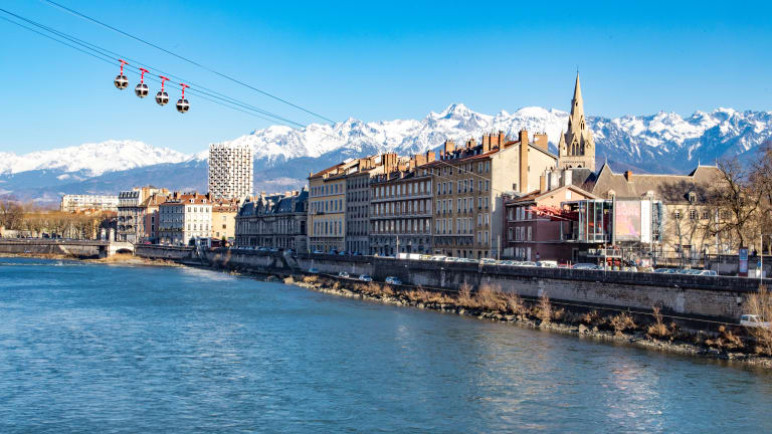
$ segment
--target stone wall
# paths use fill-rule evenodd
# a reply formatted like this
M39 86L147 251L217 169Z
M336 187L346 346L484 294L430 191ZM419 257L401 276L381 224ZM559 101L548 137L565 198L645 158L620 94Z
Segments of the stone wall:
M135 246L135 255L138 256L150 259L160 259L181 261L184 260L191 259L195 248L189 247L161 246L153 245L143 245L139 244Z
M106 247L95 243L91 243L74 241L71 242L59 240L39 240L0 240L0 253L11 254L52 255L64 255L82 258L95 258L105 256L107 251Z
M218 267L249 269L256 271L287 274L316 268L320 273L335 274L344 270L354 277L367 273L377 281L383 281L388 276L398 276L405 284L418 285L428 288L440 288L456 290L466 283L474 288L487 284L528 297L538 297L546 293L552 299L568 302L649 310L656 305L668 312L692 316L737 321L743 312L746 296L758 288L758 280L732 277L719 277L583 270L488 266L468 263L448 263L372 257L341 257L333 255L298 255L295 261L282 255L262 252L221 249L207 253L207 259Z

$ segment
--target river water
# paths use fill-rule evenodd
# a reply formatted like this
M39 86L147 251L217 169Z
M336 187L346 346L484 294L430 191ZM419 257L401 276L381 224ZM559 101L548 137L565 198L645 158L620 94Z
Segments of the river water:
M772 375L739 367L593 342L450 315L389 306L326 295L295 287L195 269L91 264L72 261L0 258L0 432L89 432L378 431L484 432L508 430L572 431L772 432Z

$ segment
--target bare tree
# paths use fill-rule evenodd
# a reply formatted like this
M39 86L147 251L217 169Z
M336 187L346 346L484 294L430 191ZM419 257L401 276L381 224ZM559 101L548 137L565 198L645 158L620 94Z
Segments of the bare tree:
M735 158L720 161L718 166L721 173L720 182L714 188L710 199L719 211L719 216L714 231L725 234L730 234L737 240L739 247L745 247L748 239L753 236L754 228L758 221L756 217L762 197L761 189L753 188L751 180L752 172L744 168L735 156Z

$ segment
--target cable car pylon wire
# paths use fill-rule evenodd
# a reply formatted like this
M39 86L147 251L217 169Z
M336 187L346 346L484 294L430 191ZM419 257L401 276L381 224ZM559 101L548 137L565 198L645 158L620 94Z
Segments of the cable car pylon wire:
M192 86L196 87L200 92L204 92L212 98L226 100L230 103L240 106L249 110L253 110L270 117L274 119L268 119L260 116L256 116L271 121L278 121L293 125L302 128L306 127L303 124L293 121L271 112L256 107L250 104L245 103L234 98L208 88L186 80L180 77L160 70L144 63L80 39L13 13L1 8L0 11L4 12L44 30L55 34L87 49L98 53L107 58L114 56L117 58L122 57L137 65L142 65L183 82L187 81ZM49 36L33 30L36 33L40 34L58 42L61 42ZM21 26L31 31L30 27ZM18 23L7 20L12 23L19 25ZM64 45L72 47L69 43ZM136 66L132 68L139 70Z
M117 61L121 61L120 57L127 59L138 65L148 65L82 40L52 28L28 19L0 7L0 12L5 13L67 40L84 48L79 48L71 44L12 20L0 16L4 20L42 36L108 63L113 64ZM277 121L303 128L304 125L268 111L256 107L202 86L190 83L198 89L196 93L202 93L211 97L205 99L225 107L249 114L259 118L273 122ZM140 69L138 66L131 66L127 61L125 64L139 73ZM237 109L233 105L241 107L249 111ZM250 111L256 112L265 116L256 115ZM170 76L177 77L171 74L163 73ZM152 68L162 73L159 69ZM216 100L228 103L224 104Z
M211 68L198 62L177 54L169 50L119 29L96 19L88 16L51 0L40 0L66 11L69 13L109 29L130 38L159 50L223 78L257 92L275 100L295 108L313 116L334 124L335 121L327 117L298 105L280 97L225 74Z

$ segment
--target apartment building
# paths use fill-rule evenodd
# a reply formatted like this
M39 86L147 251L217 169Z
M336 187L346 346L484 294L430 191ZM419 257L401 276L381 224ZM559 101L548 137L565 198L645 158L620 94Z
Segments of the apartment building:
M433 249L436 254L471 258L498 257L501 249L504 220L503 198L507 194L524 194L539 189L543 172L557 165L557 156L548 151L547 134L535 134L533 144L529 139L527 131L521 130L517 141L511 140L502 133L485 135L479 145L473 138L458 148L452 140L445 143L438 160L428 164L432 177L434 207L432 226L434 230Z
M291 249L301 252L307 252L308 189L281 194L269 195L262 194L253 200L248 200L242 205L236 218L236 228L235 233L236 245L243 247L261 247Z
M347 175L357 172L357 160L352 160L328 168L309 176L308 223L308 248L312 251L321 251L325 252L345 250L346 222L346 197Z
M118 211L119 200L118 196L110 195L72 195L66 194L61 197L60 210L63 212L99 211Z
M211 234L212 206L209 196L196 193L181 193L174 192L168 200L159 206L159 226L158 235L161 244L180 246L189 245L194 238L209 238Z
M241 200L237 198L223 199L225 198L214 199L210 198L212 201L212 214L211 237L216 239L235 240L236 217L239 211Z
M346 221L345 248L348 252L366 254L370 252L370 240L369 236L370 226L370 212L371 194L370 185L372 178L383 173L385 164L389 161L396 159L396 154L385 154L359 159L355 168L346 178Z
M117 240L135 243L141 242L145 236L146 231L144 226L145 222L145 214L147 210L143 203L150 197L155 194L168 195L169 191L163 188L158 188L151 186L144 187L136 187L131 190L120 192L118 196L118 211L117 234Z
M234 198L243 199L252 195L253 189L253 150L251 144L241 144L223 143L221 144L211 144L209 150L208 188L212 197L218 199L223 198L230 199Z
M435 160L435 153L431 151L426 154L415 156L408 160L397 163L396 169L375 177L371 181L371 194L369 235L370 253L385 256L392 256L398 253L426 253L432 253L432 174L426 165Z
M160 220L159 219L159 211L160 205L169 199L169 195L167 194L156 193L151 195L141 204L144 209L144 216L143 233L140 242L158 243L158 232Z
M571 228L571 219L538 212L539 209L548 208L558 210L562 209L564 202L591 199L597 199L596 196L573 185L567 185L555 189L547 190L539 190L526 195L505 200L505 239L503 243L502 257L526 261L547 260L570 261L578 257L578 250L584 246L568 242Z

